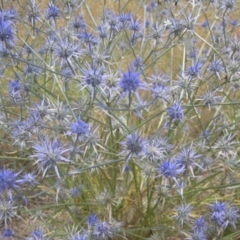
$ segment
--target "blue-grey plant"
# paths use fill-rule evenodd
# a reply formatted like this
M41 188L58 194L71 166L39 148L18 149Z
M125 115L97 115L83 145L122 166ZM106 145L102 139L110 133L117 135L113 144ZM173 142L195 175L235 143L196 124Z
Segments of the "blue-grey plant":
M1 80L0 97L0 217L4 229L1 234L1 239L67 239L71 240L108 239L154 239L183 238L195 240L237 238L239 225L239 173L238 169L239 161L239 106L240 74L239 57L240 49L238 29L239 25L239 2L234 0L218 1L165 1L149 0L106 1L74 0L52 1L27 0L23 1L0 1L0 76ZM22 223L32 221L33 229L28 228L23 236L15 221Z

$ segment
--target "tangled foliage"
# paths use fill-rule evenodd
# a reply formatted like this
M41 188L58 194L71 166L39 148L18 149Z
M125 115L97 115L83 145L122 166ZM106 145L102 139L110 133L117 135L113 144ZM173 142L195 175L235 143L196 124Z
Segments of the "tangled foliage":
M0 183L0 201L1 239L67 239L71 240L144 239L165 239L176 238L193 240L222 239L239 239L239 156L240 76L239 3L234 1L218 1L136 0L110 1L70 0L45 2L36 0L16 1L2 0L0 14L0 74L1 78L0 99L0 140L1 148Z

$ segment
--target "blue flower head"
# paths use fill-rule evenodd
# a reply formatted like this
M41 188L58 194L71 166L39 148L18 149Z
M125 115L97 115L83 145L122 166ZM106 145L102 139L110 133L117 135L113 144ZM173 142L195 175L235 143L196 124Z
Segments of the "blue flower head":
M232 27L236 27L238 24L238 20L235 19L231 21L231 23Z
M12 21L18 17L17 11L13 8L12 8L8 10L6 10L0 9L0 18L2 18L6 21Z
M79 187L74 187L69 190L69 195L73 198L79 197L81 193L81 191Z
M90 45L95 46L98 44L98 40L97 37L96 37L91 33L89 33L85 31L83 32L82 32L78 34L78 38L84 42L84 43L89 45L90 47Z
M205 232L207 228L206 222L205 218L201 217L200 217L196 219L195 222L194 231L203 232Z
M17 80L11 80L9 84L9 93L13 93L11 94L13 95L18 92L22 89L21 83L20 83L19 79L15 79Z
M223 229L230 225L232 225L236 230L236 223L237 223L240 216L238 213L239 211L237 208L233 207L231 207L228 203L224 202L220 202L216 201L214 204L210 205L212 209L213 213L212 211L211 219L219 228L223 228Z
M94 227L94 234L96 237L96 238L100 240L101 239L107 239L111 237L112 237L112 231L111 227L107 222L103 221L99 221Z
M192 209L192 206L190 204L182 203L181 205L177 207L177 210L176 208L177 213L174 217L178 220L182 227L185 221L186 222L190 222L191 213Z
M209 25L208 21L204 21L201 26L204 28L210 27L209 26Z
M3 17L0 17L0 41L4 42L11 45L13 43L14 37L14 33L11 26L13 22L5 20Z
M192 65L188 68L187 73L191 78L196 77L198 77L200 73L202 67L202 63L198 62L197 63Z
M129 70L128 72L124 73L123 74L119 84L120 87L123 91L128 93L135 92L140 88L141 88L142 84L139 77L139 74L140 73Z
M2 236L3 238L8 237L13 237L15 234L13 230L9 228L5 228L2 232Z
M35 150L35 154L31 156L37 158L36 164L37 163L39 167L39 168L43 173L43 177L45 176L48 171L52 168L54 168L56 174L59 179L60 179L60 175L58 167L58 163L63 162L70 162L70 160L65 157L64 156L65 153L69 151L69 149L66 149L57 138L55 138L51 141L46 137L41 139L40 138L40 142L33 145L33 149Z
M131 157L135 156L138 158L144 153L146 152L148 143L138 132L134 132L126 136L126 140L120 143L124 146L124 150L120 153L127 155L125 159L126 159L127 162Z
M21 178L23 179L19 179L18 182L21 184L27 184L33 186L39 183L36 181L36 176L32 173L28 173L26 174Z
M79 30L86 30L86 24L85 20L83 16L80 15L78 16L73 20L72 24L71 24L73 29L76 29L77 33Z
M211 220L215 223L216 223L218 227L222 227L224 223L226 218L226 214L227 206L225 202L220 202L216 201L212 206L211 204L211 207L213 211L211 216Z
M71 128L70 126L71 133L79 135L87 135L89 131L89 124L86 123L79 118L78 118L76 122L72 123Z
M170 161L164 161L160 164L159 169L160 173L167 178L175 178L178 174L182 172L182 169L179 168L178 164L175 163Z
M1 194L4 190L17 189L18 187L17 183L18 183L17 179L15 178L17 177L19 173L16 173L13 171L12 170L3 168L3 169L0 170L0 192Z
M46 11L46 19L49 20L52 18L55 20L56 18L60 17L61 13L59 8L55 6L51 1L48 5L48 7Z
M133 62L132 64L135 69L137 70L142 67L143 67L143 61L141 57L137 57Z
M104 39L107 38L108 34L107 31L106 26L102 25L99 25L97 28L98 32L98 36L100 39Z
M174 120L172 121L178 120L183 121L184 114L183 111L182 106L180 102L176 102L176 103L169 107L168 110L168 115L171 121Z
M32 231L31 236L33 239L34 240L48 240L48 238L45 238L44 235L43 230L40 228L36 228L36 229Z
M129 25L129 29L135 32L137 32L141 30L141 25L139 21L133 18L131 18L131 21Z
M212 210L215 212L221 212L226 210L226 203L222 202L220 202L216 201L212 206Z
M93 87L100 86L98 85L103 84L106 78L106 75L104 75L104 71L103 67L93 66L88 66L88 69L86 69L82 70L84 74L84 76L85 84L90 85Z
M87 218L87 222L88 226L91 226L89 227L94 226L98 223L99 220L96 214L92 214L88 216L90 217Z
M85 240L89 239L87 233L83 231L82 233L78 233L74 235L71 239L72 240Z

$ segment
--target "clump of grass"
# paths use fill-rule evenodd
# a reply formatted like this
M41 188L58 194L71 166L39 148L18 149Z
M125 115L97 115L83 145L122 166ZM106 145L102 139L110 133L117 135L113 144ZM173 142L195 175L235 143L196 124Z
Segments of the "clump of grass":
M97 239L167 239L171 237L185 239L238 239L240 235L239 226L239 128L239 64L240 42L238 38L239 18L238 4L233 1L129 1L116 1L108 4L103 0L93 6L90 1L72 0L59 2L51 1L45 5L36 0L29 0L23 3L19 0L12 3L1 1L0 22L1 85L0 98L1 113L0 118L1 149L0 188L0 215L3 239Z

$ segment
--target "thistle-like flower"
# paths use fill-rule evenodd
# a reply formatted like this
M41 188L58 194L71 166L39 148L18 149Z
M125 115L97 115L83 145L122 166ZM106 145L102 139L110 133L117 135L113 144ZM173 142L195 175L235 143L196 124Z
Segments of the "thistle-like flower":
M96 214L90 214L87 219L87 221L86 221L89 228L94 227L99 221L99 220Z
M139 76L140 74L138 72L134 72L130 70L128 72L124 73L123 74L121 79L119 83L120 88L124 91L122 92L129 92L127 93L136 92L141 86L141 82Z
M56 57L58 60L58 58L61 59L61 66L63 66L63 62L64 63L68 62L67 63L72 66L73 65L71 62L71 57L75 57L78 58L81 54L82 53L78 50L79 48L80 47L76 45L76 46L69 42L67 38L64 38L64 39L58 42L57 42L55 46L53 46L53 50Z
M140 157L147 149L147 141L141 137L141 136L138 132L134 132L126 136L127 139L120 143L124 146L124 150L120 153L126 155L125 159L126 161L130 160L133 156L136 156L139 160L140 158Z
M39 227L37 228L36 229L32 231L31 236L30 240L31 239L36 240L48 240L48 238L45 238L44 235L42 228Z
M112 229L110 225L105 221L99 221L94 227L94 235L98 240L111 238L113 234L112 233Z
M86 23L83 16L81 15L80 15L76 17L71 23L72 28L75 29L76 29L77 32L81 31L79 30L85 31L86 29Z
M182 123L183 121L184 114L181 103L179 102L174 103L176 104L171 105L168 109L168 114L170 121L173 121L180 120Z
M183 171L186 171L188 167L194 177L194 173L193 166L196 166L200 168L202 167L197 163L198 158L199 160L201 156L200 154L197 154L192 145L189 147L184 147L181 151L177 156L176 159L177 165L178 163L180 167L183 168Z
M191 79L195 77L198 77L201 71L202 65L202 63L201 62L197 62L197 63L192 65L188 68L187 73Z
M15 104L16 103L20 103L23 99L23 95L22 97L23 93L22 95L23 88L21 84L19 79L18 78L15 80L11 80L9 86L9 96Z
M61 14L60 9L51 2L48 4L48 7L46 11L46 19L49 20L53 18L55 21L56 19L56 18L60 17Z
M224 202L219 202L217 201L213 204L209 206L212 208L212 212L211 219L219 228L225 228L229 225L232 225L236 230L236 224L240 215L238 214L239 210L237 208L231 207L228 203Z
M176 210L177 214L173 217L176 218L178 220L181 225L182 227L184 223L185 222L189 222L190 220L191 213L192 209L192 206L189 204L182 203Z
M64 147L57 138L56 138L51 141L46 136L45 138L41 138L39 143L35 143L33 146L34 151L35 149L35 154L30 157L32 157L37 158L36 163L38 166L39 170L43 172L42 176L44 177L48 171L52 168L54 168L56 174L59 179L61 178L59 171L58 164L62 162L71 162L68 158L64 157L64 154L70 150L65 148Z
M89 86L91 87L91 91L90 89L91 95L91 99L95 99L94 98L96 92L96 88L102 88L103 85L104 87L105 80L106 80L108 76L104 74L104 68L103 66L99 66L96 64L91 65L93 66L87 65L87 69L82 69L83 75L84 75L83 78L84 81L79 84L84 87L80 88L82 89L85 88Z
M183 172L184 169L180 165L175 162L167 161L166 160L164 161L160 164L159 169L160 175L161 175L169 179L171 178L173 179L177 178L175 177L182 172Z
M72 236L71 240L88 240L89 238L88 234L86 233L88 232L83 231L81 232L76 233L74 236Z
M141 101L139 96L137 92L137 90L142 89L146 89L146 88L145 84L141 82L140 77L139 79L140 73L138 72L136 72L129 69L128 72L123 73L122 77L120 80L119 85L120 89L121 87L122 93L121 95L126 94L130 99L131 94L134 93L138 100Z
M19 173L16 173L12 170L3 168L3 169L0 170L0 191L1 195L6 189L8 191L10 199L12 198L11 195L11 189L18 189L19 187L17 183L18 183L18 180L16 179Z
M78 136L87 135L89 131L89 124L86 123L79 118L78 118L76 122L72 123L70 127L70 130L72 134L77 134Z
M13 229L9 228L5 228L4 230L3 228L1 240L3 237L3 239L8 238L12 239L13 236L14 238L15 232L14 233Z
M3 199L1 197L0 202L0 217L1 221L4 221L5 227L7 226L7 222L10 221L10 223L12 218L17 216L16 211L17 206L16 205L12 200L9 200Z
M32 186L36 185L37 184L39 183L36 181L36 176L32 173L28 173L26 174L20 179L18 181L19 184L26 184Z
M9 46L13 45L14 36L14 32L12 28L12 22L7 20L5 20L3 16L0 16L0 41L5 44L6 47ZM2 52L2 46L0 49Z

